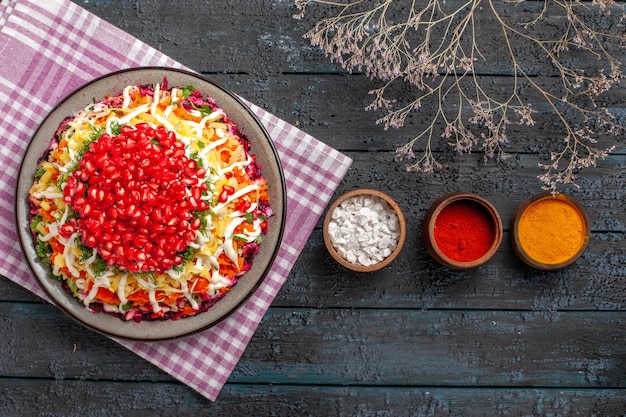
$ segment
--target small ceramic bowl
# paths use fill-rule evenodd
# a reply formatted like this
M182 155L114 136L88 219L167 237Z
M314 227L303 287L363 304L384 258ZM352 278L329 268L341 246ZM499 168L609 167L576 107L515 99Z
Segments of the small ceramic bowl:
M511 244L518 257L529 266L542 270L556 270L566 267L574 262L583 254L586 249L590 235L589 219L584 207L572 197L562 194L554 195L548 191L529 198L520 205L514 214L511 225Z
M402 211L398 204L390 197L384 193L373 189L356 189L340 196L329 208L325 217L323 227L324 242L330 255L340 264L346 268L359 272L372 272L383 268L391 263L399 254L404 244L406 236L406 222ZM344 231L338 230L341 224ZM354 232L345 232L350 229Z
M436 200L431 206L424 217L422 232L424 242L428 251L433 258L441 264L452 269L466 269L476 267L488 261L499 248L503 234L503 228L501 218L495 207L486 199L476 194L465 192L453 192L445 195Z

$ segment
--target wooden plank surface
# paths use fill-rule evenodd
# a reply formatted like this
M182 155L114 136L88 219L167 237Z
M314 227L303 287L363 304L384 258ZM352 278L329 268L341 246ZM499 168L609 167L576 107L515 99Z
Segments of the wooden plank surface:
M406 172L402 164L393 162L394 150L426 121L413 115L407 129L385 131L375 123L375 114L364 111L373 83L361 74L348 74L301 38L318 12L300 22L290 17L295 11L292 0L257 0L253 1L73 0L81 6L302 129L353 158L354 163L335 195L360 187L373 187L389 193L400 205L408 219L407 243L401 255L389 268L367 275L351 273L334 263L325 250L319 222L281 292L270 308L217 401L212 403L111 340L82 328L54 308L6 279L0 280L0 416L112 416L220 414L226 416L258 415L293 416L621 416L626 415L626 203L626 150L620 137L617 150L594 169L584 171L579 180L580 189L567 189L587 207L593 228L589 249L572 267L556 272L538 272L522 265L508 243L508 225L518 204L540 190L538 161L545 161L547 144L561 137L549 112L538 104L537 125L532 129L512 128L511 159L486 163L479 153L459 157L439 142L434 150L449 169L431 176ZM474 191L491 200L502 215L506 231L502 246L490 263L470 271L452 271L438 265L426 254L421 238L421 221L429 205L441 194L458 190ZM479 67L482 79L505 91L511 84L509 64L496 53L486 50L489 64ZM511 21L521 21L544 3L531 1L519 6L499 4ZM626 88L618 86L603 103L625 117ZM529 69L548 82L555 72L544 58L524 52L535 59ZM482 36L489 37L492 22L481 16ZM564 16L551 16L554 28L563 23ZM535 103L538 99L529 91L526 97Z
M599 312L407 309L287 308L274 307L268 312L230 380L234 383L257 384L289 384L295 381L302 385L413 386L521 387L626 388L623 366L626 347L620 340L626 319L620 312ZM3 317L13 317L10 323L2 321L2 334L9 336L1 348L12 361L3 361L0 369L3 375L13 377L94 380L104 379L172 381L169 377L136 359L131 352L118 353L115 343L93 334L85 336L82 328L59 314L49 305L3 303L0 308ZM43 333L52 336L45 345L36 345ZM558 333L545 331L556 326L560 329ZM32 346L29 352L23 352L22 346Z

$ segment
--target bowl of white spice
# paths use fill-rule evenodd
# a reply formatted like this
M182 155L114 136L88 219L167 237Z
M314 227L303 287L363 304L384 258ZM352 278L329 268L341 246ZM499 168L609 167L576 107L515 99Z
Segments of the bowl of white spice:
M341 265L351 270L359 272L369 272L378 270L390 264L400 253L406 238L406 222L402 211L398 204L390 197L381 191L370 189L357 189L346 193L337 198L327 211L324 221L323 228L324 242L331 256Z

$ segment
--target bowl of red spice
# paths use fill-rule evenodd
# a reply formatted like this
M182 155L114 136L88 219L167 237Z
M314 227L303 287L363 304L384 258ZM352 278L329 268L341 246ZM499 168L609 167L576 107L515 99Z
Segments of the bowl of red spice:
M495 207L485 198L473 193L465 192L454 192L445 195L436 200L431 206L424 217L422 233L424 242L428 251L433 258L444 266L455 269L466 269L476 267L488 261L498 249L502 240L503 230L501 218Z
M520 205L514 214L511 225L511 242L514 250L520 259L528 265L541 270L555 270L563 268L575 262L583 253L586 249L590 234L589 220L585 210L581 204L572 197L561 193L554 195L548 191L529 198Z

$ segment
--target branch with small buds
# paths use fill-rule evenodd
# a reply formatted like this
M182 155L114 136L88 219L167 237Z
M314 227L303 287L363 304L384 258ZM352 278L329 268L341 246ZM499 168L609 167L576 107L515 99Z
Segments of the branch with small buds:
M626 47L624 24L626 6L613 0L548 0L533 3L524 11L532 16L526 21L513 23L505 11L506 7L518 7L527 0L459 0L455 1L419 0L294 0L299 12L294 18L303 18L309 6L317 4L335 12L333 17L321 18L305 36L313 45L322 49L329 58L350 72L360 71L370 78L381 82L382 86L371 90L372 102L366 109L383 114L376 119L385 128L402 128L412 112L421 112L425 102L434 102L429 124L396 150L396 161L408 161L407 171L431 172L445 165L435 159L434 146L439 137L461 155L479 149L484 153L485 159L506 157L509 138L507 128L513 124L534 126L536 112L520 91L534 91L562 127L565 136L554 144L550 163L538 163L544 172L538 176L544 187L555 192L560 183L575 185L576 176L580 169L591 167L614 150L613 146L604 149L595 145L597 134L616 135L625 130L610 111L598 105L598 98L616 85L623 76L621 62L606 46L611 43L621 51ZM500 57L510 64L512 83L509 93L494 92L488 77L480 76L476 63L486 63L484 40L479 35L477 17L479 9L495 23L495 34L499 37ZM530 48L543 56L556 72L555 86L544 86L527 69L533 65L520 54L522 46ZM592 58L598 69L595 74L590 74L570 63L564 55L571 50ZM416 93L405 103L393 99L393 86L400 83L409 84ZM615 19L612 32L590 24L584 14ZM540 37L533 30L542 25L550 26L556 16L560 19L557 34ZM414 153L418 143L424 149L421 156Z

